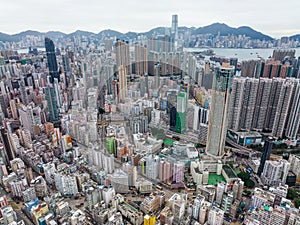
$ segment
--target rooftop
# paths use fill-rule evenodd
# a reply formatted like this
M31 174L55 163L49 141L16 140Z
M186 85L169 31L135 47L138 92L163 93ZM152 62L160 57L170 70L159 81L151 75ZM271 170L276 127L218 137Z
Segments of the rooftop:
M237 177L234 171L227 165L223 165L223 169L229 178L236 178Z

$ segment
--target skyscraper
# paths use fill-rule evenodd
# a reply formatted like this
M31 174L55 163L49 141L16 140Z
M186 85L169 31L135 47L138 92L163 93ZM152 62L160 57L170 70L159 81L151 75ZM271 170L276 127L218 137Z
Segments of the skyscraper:
M232 91L230 97L229 111L228 120L228 128L236 131L241 129L246 130L250 130L252 125L255 106L258 86L260 80L253 78L234 78L232 84Z
M259 83L258 79L253 78L251 79L247 79L245 80L243 98L242 107L240 116L239 120L239 125L240 129L249 130L251 129L253 120L253 117L255 106L257 96L257 92Z
M154 67L155 79L155 89L159 89L160 85L160 78L161 70L161 66L159 62L157 62Z
M186 129L186 120L187 102L187 93L183 92L178 92L177 99L177 104L176 111L177 109L176 116L176 132L180 133L184 133Z
M144 46L139 44L135 44L135 74L142 75L148 74L148 51L147 47Z
M125 68L126 74L126 75L130 74L130 57L129 44L126 42L118 40L115 45L116 56L116 60L117 68L118 70L120 66L123 66Z
M285 134L288 138L293 139L295 139L299 130L300 122L300 84L299 80L295 80L294 83L294 90L293 97L290 108L289 113L289 117L287 122Z
M173 46L172 46L174 49L175 50L177 49L178 41L178 15L172 15L172 20L171 35L172 42Z
M206 147L206 151L210 154L217 156L221 156L223 154L224 150L225 141L227 128L227 114L229 102L231 82L234 72L234 67L226 64L225 64L220 68L216 68L215 73L213 84L211 105L210 106L210 115L208 129L208 138Z
M50 77L50 82L52 83L54 82L54 78L57 78L59 82L60 77L59 75L57 62L55 52L55 47L53 41L49 38L46 37L45 40L45 44L47 59Z
M253 119L252 128L259 130L263 130L268 107L268 103L271 90L272 82L272 80L270 79L264 78L260 78L259 83L256 102L255 107Z
M262 175L261 174L263 171L265 164L266 160L269 160L270 159L271 151L272 151L273 139L269 137L266 141L265 139L264 147L263 148L263 152L261 158L260 165L258 171L258 175Z
M125 102L125 99L127 95L127 73L126 68L128 67L121 65L119 67L119 101L123 103Z
M177 115L176 107L174 106L172 106L170 112L170 130L175 131L176 131L176 113Z
M278 104L278 101L280 97L282 86L284 83L284 79L280 78L273 78L269 97L268 106L266 114L265 123L264 127L268 130L272 130L274 123L276 113Z
M292 97L294 84L291 80L286 80L283 84L281 88L279 97L273 126L272 131L272 135L278 137L282 137L285 126L287 119L289 111L289 108Z
M59 121L59 112L57 103L56 98L55 91L54 87L50 86L45 88L45 95L47 103L49 115L49 121L54 123L58 123Z
M239 78L234 78L232 82L232 90L230 98L229 112L228 119L228 128L236 131L237 130L239 129L239 119L240 117L243 100L244 87L245 79Z
M9 135L7 131L4 127L1 127L0 130L0 155L3 159L6 165L9 165L9 161L15 158L15 153L13 148L11 148L10 140ZM1 144L2 142L3 144L3 145Z

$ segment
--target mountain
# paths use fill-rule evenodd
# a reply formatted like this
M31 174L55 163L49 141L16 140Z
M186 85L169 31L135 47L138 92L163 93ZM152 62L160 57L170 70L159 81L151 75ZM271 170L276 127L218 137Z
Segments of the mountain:
M92 36L96 36L96 34L92 32L86 31L76 30L76 31L67 35L68 37L79 36L85 36L87 37Z
M236 35L245 35L251 38L252 39L267 40L269 41L274 40L272 37L265 35L260 32L256 31L251 28L246 26L242 26L238 28L234 28L227 25L223 23L215 23L210 25L198 28L198 29L193 30L192 34L196 35L199 34L211 34L215 36L219 34L220 32L220 36L226 36L231 34Z
M0 32L0 41L7 42L15 41L17 40L10 35L3 33Z
M21 40L22 38L28 36L26 35L35 36L40 36L44 34L42 33L37 31L27 30L28 31L19 32L21 33L11 35L12 37L18 40Z
M271 37L260 32L256 31L250 27L246 26L242 26L236 29L237 33L235 34L240 34L245 35L251 38L252 39L256 39L270 41L274 40L275 39Z
M196 35L199 34L207 34L218 35L219 31L221 36L224 36L229 34L232 33L233 29L227 25L222 23L215 23L207 26L201 27L200 27L194 30L194 31L191 33Z
M124 37L124 39L136 39L138 37L139 33L133 32L128 32L123 35Z
M59 31L49 31L45 33L45 36L50 38L53 39L58 38L62 38L66 36L67 34L64 33Z
M165 27L157 27L155 28L154 28L146 32L140 33L140 34L148 36L162 35L166 33L166 29L169 29Z
M120 38L123 34L120 32L114 30L108 29L106 30L101 31L96 35L101 39L102 39L106 37L115 37Z
M18 41L27 36L28 35L41 36L43 35L55 39L67 37L81 36L90 37L101 40L106 37L114 37L125 40L132 39L136 39L140 35L144 35L150 37L152 36L170 34L170 28L164 27L157 27L148 31L139 33L135 32L131 32L123 33L110 29L104 30L96 34L92 32L86 31L78 30L72 33L68 34L58 31L51 31L44 33L39 32L30 30L19 33L18 34L10 35L0 32L0 41ZM178 27L178 32L182 34L188 32L193 35L206 34L210 34L215 36L219 34L222 36L233 35L244 35L249 37L252 39L266 40L269 41L274 40L273 38L255 30L247 26L243 26L236 28L231 27L223 23L215 23L210 25L198 28L192 27L191 28L182 26L183 27ZM299 38L299 36L295 35L290 38Z
M300 34L297 34L289 37L291 41L292 40L298 40L296 39L300 40Z

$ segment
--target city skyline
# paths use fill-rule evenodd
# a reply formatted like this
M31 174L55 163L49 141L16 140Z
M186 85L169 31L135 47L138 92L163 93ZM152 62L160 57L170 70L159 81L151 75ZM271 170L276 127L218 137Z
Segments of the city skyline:
M234 0L228 0L222 1L222 5L218 2L204 2L190 1L182 3L175 2L175 4L170 1L163 4L154 1L141 3L136 1L126 2L105 2L105 4L98 4L92 0L85 1L84 3L74 2L71 6L69 1L54 1L40 5L36 0L32 0L25 5L18 1L3 3L3 12L0 16L1 21L8 21L0 25L0 31L4 33L13 34L28 30L36 30L43 32L54 30L69 33L79 30L84 30L98 33L102 30L109 29L116 30L120 32L143 32L158 26L170 27L171 22L170 15L174 14L178 15L179 26L196 27L202 27L217 22L224 23L232 27L249 26L256 30L260 31L275 38L283 36L289 36L300 33L300 28L297 23L299 16L296 11L300 6L299 2L294 0L284 5L272 1L272 6L268 0L263 2L253 1L240 3ZM34 15L30 17L30 12Z

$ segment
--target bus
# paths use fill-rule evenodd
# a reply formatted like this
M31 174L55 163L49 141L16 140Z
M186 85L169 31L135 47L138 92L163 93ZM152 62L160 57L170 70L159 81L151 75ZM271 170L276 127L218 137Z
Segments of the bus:
M154 186L157 188L155 189L162 190L164 189L160 186L158 185Z

